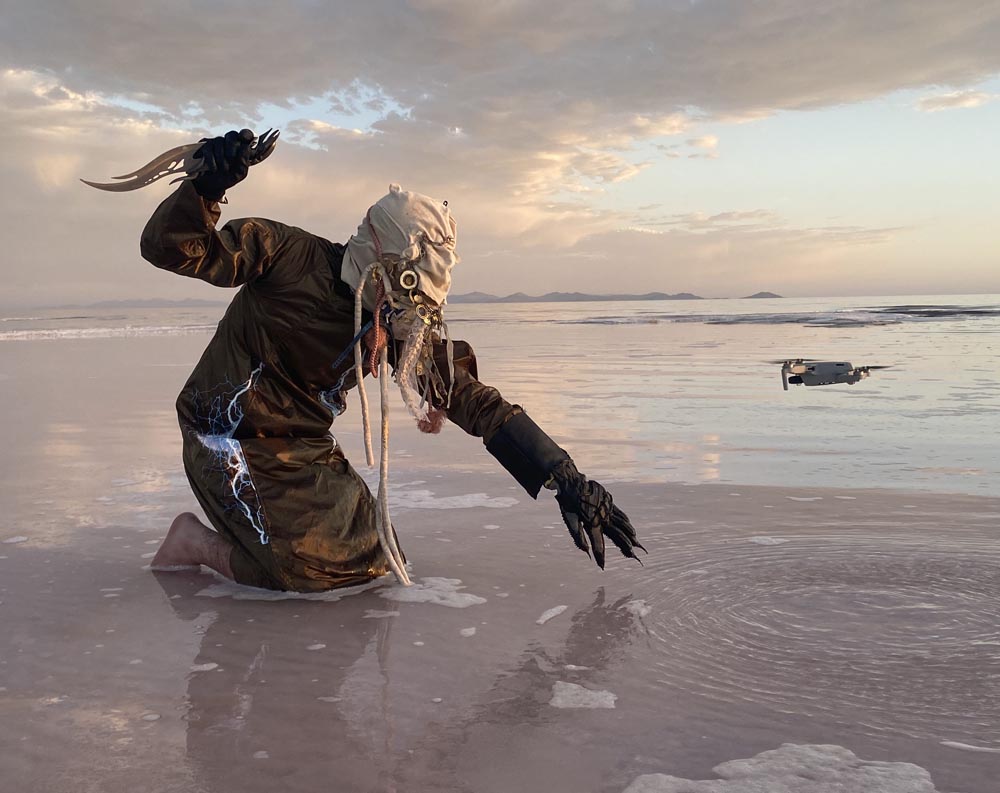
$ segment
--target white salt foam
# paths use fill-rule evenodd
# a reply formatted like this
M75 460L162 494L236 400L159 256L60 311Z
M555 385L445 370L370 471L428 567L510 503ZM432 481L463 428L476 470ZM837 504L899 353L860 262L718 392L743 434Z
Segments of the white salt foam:
M839 495L833 497L840 500L857 500L857 498L853 496Z
M459 631L460 635L464 637L471 637L475 635L477 629L474 627L470 627L468 628L464 628Z
M615 708L616 695L609 691L588 689L576 684L557 680L553 686L553 693L549 704L554 707L561 708L610 709Z
M475 508L507 508L517 505L520 501L511 497L490 497L484 493L477 493L455 496L435 497L433 491L424 489L389 492L390 508L413 509L452 509Z
M330 703L340 702L342 698L335 696L321 696L316 698L319 701Z
M400 611L388 610L381 610L369 609L364 613L363 618L372 619L395 617L400 615Z
M5 544L16 544L28 541L29 538L26 536L14 536L1 541Z
M456 579L436 577L426 577L421 579L421 583L415 583L408 587L396 586L384 590L379 593L382 598L399 602L422 603L429 603L456 608L463 608L487 602L485 598L475 595L458 591L465 588L460 579Z
M784 793L864 793L871 790L880 793L938 793L929 773L918 765L902 762L865 761L844 747L833 745L804 745L784 744L778 749L763 752L752 758L727 761L712 769L720 780L696 780L684 779L665 774L651 774L638 777L625 789L624 793L742 793L750 791L772 791Z
M536 624L541 625L566 611L568 606L564 605L560 605L549 609L542 613L540 617L536 620Z
M780 545L789 542L789 540L785 538L758 535L749 538L750 542L761 545Z
M972 745L960 742L952 741L940 741L941 745L960 750L966 751L986 753L1000 753L1000 747L992 747Z
M800 502L810 502L822 500L822 497L804 497L786 496L785 499Z
M202 664L196 664L191 666L190 669L191 672L196 672L211 671L218 668L218 664L213 662L210 662Z
M637 617L641 618L647 616L651 613L652 609L645 600L637 599L628 602L622 607L627 611Z
M306 647L307 650L312 651L316 651L321 650L326 648L326 644L320 643L316 643L318 644L313 644Z

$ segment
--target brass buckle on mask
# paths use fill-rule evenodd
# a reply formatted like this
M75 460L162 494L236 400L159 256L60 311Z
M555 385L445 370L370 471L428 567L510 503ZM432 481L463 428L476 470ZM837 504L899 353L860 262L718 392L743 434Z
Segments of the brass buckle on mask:
M442 324L442 316L439 309L431 307L425 303L416 301L415 306L417 317L423 321L426 326L436 326Z

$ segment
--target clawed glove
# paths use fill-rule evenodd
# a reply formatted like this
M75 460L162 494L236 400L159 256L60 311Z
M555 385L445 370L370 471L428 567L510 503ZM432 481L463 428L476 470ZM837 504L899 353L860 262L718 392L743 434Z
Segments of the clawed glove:
M626 557L637 559L634 548L646 550L637 540L636 533L625 513L614 504L611 496L602 485L581 475L569 455L536 425L526 413L517 408L486 444L486 448L532 497L536 499L543 486L556 489L556 497L564 520L577 547L590 555L592 546L594 559L603 570L605 561L604 536L608 536Z
M204 198L215 201L221 200L227 190L246 178L251 163L250 159L255 138L254 133L247 128L238 132L234 130L228 132L225 136L201 140L203 144L192 157L202 160L204 164L193 182L196 191Z
M605 565L605 536L612 540L624 556L638 560L634 552L635 548L646 550L638 541L635 530L626 514L614 504L612 497L600 483L588 479L578 471L572 460L568 459L560 463L552 470L551 481L556 490L556 498L566 525L576 546L590 555L592 547L594 561L603 569Z

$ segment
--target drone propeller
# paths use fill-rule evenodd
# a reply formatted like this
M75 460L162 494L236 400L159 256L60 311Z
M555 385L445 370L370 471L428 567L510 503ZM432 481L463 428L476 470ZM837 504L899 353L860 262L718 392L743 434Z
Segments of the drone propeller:
M892 365L869 365L865 366L856 367L860 370L868 371L873 370L878 370L892 368Z
M767 361L766 363L777 365L781 364L796 363L803 363L818 362L822 360L817 358L806 358L797 357L793 358L787 358Z

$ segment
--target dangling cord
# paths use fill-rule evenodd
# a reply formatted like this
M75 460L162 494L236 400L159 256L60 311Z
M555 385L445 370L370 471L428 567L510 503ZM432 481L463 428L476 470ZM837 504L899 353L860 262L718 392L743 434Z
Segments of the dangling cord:
M384 307L388 302L385 285L385 278L379 267L376 271L378 276L375 301L373 324L373 338L369 358L369 370L374 377L379 378L378 361L381 350L385 348L387 343L387 334L385 326L382 324L384 319L382 315Z
M391 570L402 585L409 586L411 582L406 571L395 537L389 513L388 498L389 434L389 387L390 379L387 349L383 347L380 357L381 432L380 475L377 502L377 522L380 544Z
M445 405L445 410L449 409L454 388L454 376L455 372L454 361L454 346L447 323L442 321L442 324L446 342L446 352L448 364L449 380L447 397Z
M365 287L368 277L378 264L374 263L365 269L359 284L355 291L355 301L354 312L356 341L354 345L355 369L358 390L361 403L365 452L368 467L374 466L374 456L372 448L369 408L364 382L364 376L361 345L362 293Z

